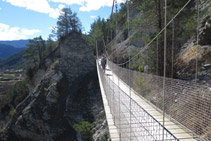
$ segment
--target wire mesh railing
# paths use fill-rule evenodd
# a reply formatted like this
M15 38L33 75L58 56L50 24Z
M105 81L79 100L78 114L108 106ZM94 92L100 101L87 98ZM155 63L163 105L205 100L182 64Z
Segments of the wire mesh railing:
M129 141L127 140L136 141L161 141L163 136L162 132L163 130L164 129L164 136L166 141L177 141L178 139L165 128L162 127L164 126L159 122L151 115L140 105L135 101L136 100L131 99L130 95L124 91L119 87L120 86L113 81L119 81L113 79L117 79L112 76L112 73L104 74L102 70L101 69L99 70L101 79L105 90L106 97L110 107L112 115L113 115L114 122L118 129L121 141ZM106 71L109 72L109 70Z
M168 117L173 120L177 122L187 129L188 131L193 132L193 136L199 137L199 139L209 141L211 140L211 87L202 85L192 82L175 79L170 78L166 78L165 89L165 111ZM162 111L163 107L162 108L163 98L163 77L161 76L153 75L139 72L130 70L116 65L109 61L108 60L108 64L113 72L114 73L129 86L136 91L139 96L144 97L147 101L151 103L155 106ZM130 72L130 78L128 77Z

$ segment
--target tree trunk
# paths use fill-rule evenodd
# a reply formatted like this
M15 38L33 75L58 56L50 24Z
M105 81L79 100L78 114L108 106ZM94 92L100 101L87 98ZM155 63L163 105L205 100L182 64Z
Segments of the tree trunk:
M158 22L158 27L160 31L162 28L162 21L161 8L161 0L157 0L157 8Z

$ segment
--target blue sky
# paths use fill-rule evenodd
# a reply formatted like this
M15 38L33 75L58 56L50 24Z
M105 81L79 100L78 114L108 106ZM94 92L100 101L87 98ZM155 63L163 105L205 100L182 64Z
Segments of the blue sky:
M102 18L108 18L110 14L113 0L0 0L0 40L8 40L31 39L41 35L46 40L51 32L51 27L56 26L57 19L62 8L65 7L71 8L73 12L76 12L81 21L84 28L84 32L88 33L90 29L90 24L94 22L95 19L99 16ZM119 0L118 2L123 2L123 0Z

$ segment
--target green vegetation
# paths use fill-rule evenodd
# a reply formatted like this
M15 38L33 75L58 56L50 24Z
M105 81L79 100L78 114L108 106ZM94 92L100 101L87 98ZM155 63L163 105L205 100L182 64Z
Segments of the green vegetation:
M98 19L95 20L94 23L91 24L91 29L89 35L84 35L84 39L88 42L89 46L92 47L94 53L95 50L96 40L102 41L103 39L106 43L107 41L108 34L108 30L109 26L108 28L109 23L107 19L107 22L105 19L101 19L99 16ZM100 52L104 50L103 45L104 44L98 46L102 46L99 49Z
M55 31L56 35L57 35L58 39L62 39L61 38L66 36L72 31L80 32L81 34L81 23L78 17L77 18L77 14L72 12L73 11L69 8L63 8L61 14L58 19L57 24L57 31Z
M16 109L14 109L14 107L10 110L9 115L10 116L11 116L15 114L16 113Z
M14 86L10 86L10 87L7 91L5 95L1 95L0 98L0 110L3 117L4 115L5 119L5 120L0 121L0 127L4 127L4 126L10 118L12 116L16 113L16 111L15 107L22 101L23 101L28 94L29 93L28 86L27 82L25 81L17 81Z
M50 65L51 66L47 69L50 70L56 66L59 62L59 59L57 59Z
M140 72L144 72L144 67L147 66L149 67L148 73L154 73L156 68L155 69L156 64L155 63L157 62L152 62L154 61L150 58L154 58L152 57L157 55L155 53L152 47L152 50L151 47L148 51L147 49L146 52L145 52L141 55L134 57L131 62L129 68L130 66L130 69L136 70ZM129 56L133 56L139 53L138 51L131 51L126 55Z
M144 96L149 93L150 90L149 85L150 80L148 80L144 79L141 75L137 75L134 80L133 84L135 88L135 89L137 92L142 94L142 96Z
M46 58L57 46L57 42L52 40L50 37L47 41L44 41L41 36L39 37L37 37L31 40L29 40L29 44L27 45L28 47L25 51L23 57L24 55L24 61L26 70L26 74L29 80L31 80L33 77L36 70L36 68L41 68L45 65L44 62Z
M33 77L36 70L36 68L41 68L43 67L45 58L57 47L58 42L59 40L59 42L70 33L73 31L80 32L81 34L81 24L79 19L77 16L77 14L72 12L70 8L63 8L61 14L58 19L57 23L57 27L54 28L53 33L54 34L49 35L49 39L46 41L43 40L41 36L30 40L29 41L28 45L27 43L28 48L26 50L25 48L24 56L23 54L24 58L25 66L27 70L26 73L29 79L30 79ZM56 36L58 40L58 41L57 41L51 40L53 39L51 38Z
M15 69L19 69L23 68L24 64L23 56L24 52L24 50L19 52L18 53L13 55L6 59L2 60L0 60L0 68Z
M25 48L16 48L13 46L2 44L0 42L0 53L1 51L0 57L1 59L5 59L19 52Z
M40 68L44 58L44 53L46 49L46 45L44 40L43 40L41 36L39 37L37 37L31 40L29 40L29 44L27 45L28 47L25 51L24 57L26 65L28 68L32 68L38 65Z
M164 1L158 0L151 1L145 0L131 0L129 4L130 11L137 11L130 15L130 31L135 34L130 38L131 43L140 42L145 45L139 46L143 47L151 41L156 35L164 26ZM197 12L196 3L192 0L185 8L177 17L174 21L174 59L180 51L183 44L188 40L192 38L196 38ZM164 37L162 32L158 40L158 44L156 43L156 39L153 43L151 43L150 47L136 58L132 61L130 68L137 70L142 71L144 66L149 66L151 73L157 73L162 76L163 72L163 61L164 55L163 45ZM167 6L168 4L167 22L170 21L173 16L185 5L186 1L178 0L177 2L173 1L168 1ZM119 30L123 26L123 30L127 30L126 13L127 15L127 5L124 4L121 8L118 13L118 17L125 17L124 24L120 24L118 19L118 26ZM171 54L172 48L171 49L172 43L172 23L167 28L167 54ZM167 66L172 66L171 55L167 55ZM167 76L171 75L170 68L167 71ZM133 57L136 53L132 52L134 53L130 53ZM202 13L200 13L200 17L203 17ZM158 51L155 46L158 45ZM158 66L158 68L155 67Z
M47 92L48 92L48 88L44 88L44 91Z
M82 134L84 138L84 140L88 141L92 141L92 135L93 133L92 128L94 127L94 123L91 123L87 121L82 121L78 124L75 124L73 127L74 129Z
M27 96L29 91L28 90L28 83L27 85L26 81L18 81L18 83L17 81L13 87L12 85L10 89L8 89L8 92L7 90L6 95L2 95L0 99L0 109L2 109L5 105L9 104L13 107L15 107Z
M103 137L97 139L97 141L108 141L109 138L107 133L105 133Z

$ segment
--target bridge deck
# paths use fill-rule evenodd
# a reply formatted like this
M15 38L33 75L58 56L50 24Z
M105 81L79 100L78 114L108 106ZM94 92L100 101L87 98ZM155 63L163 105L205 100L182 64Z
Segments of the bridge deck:
M145 110L155 119L161 124L162 124L163 120L163 116L156 108L143 98L142 97L137 95L135 91L132 89L120 79L115 75L117 74L112 73L108 67L105 76L109 79L107 80L111 81L119 87L122 91L129 96L131 96L131 100L135 101L138 105L139 105ZM111 135L111 140L120 140L120 137L118 133L118 129L115 125L114 123L115 121L112 116L110 107L109 107L107 99L105 94L105 90L103 87L101 78L99 77L100 84L105 110L106 115L109 127L110 137ZM188 134L186 130L180 126L173 122L168 118L165 118L165 128L178 139L182 141L197 141L189 134ZM131 111L132 114L137 115L136 111ZM125 118L130 118L126 116L130 116L127 114L124 115ZM135 121L130 121L132 125ZM163 133L158 132L159 136ZM98 76L100 76L99 74L99 67L98 70ZM140 140L140 139L136 137L136 140ZM135 133L134 136L137 136Z
M99 81L101 91L104 107L104 109L106 114L106 118L108 125L110 136L111 140L114 141L120 141L120 140L117 128L114 123L113 117L111 113L110 107L109 107L107 99L105 94L105 90L102 84L102 82L101 77L99 77ZM97 64L98 76L99 76L100 76L99 71L99 68Z

